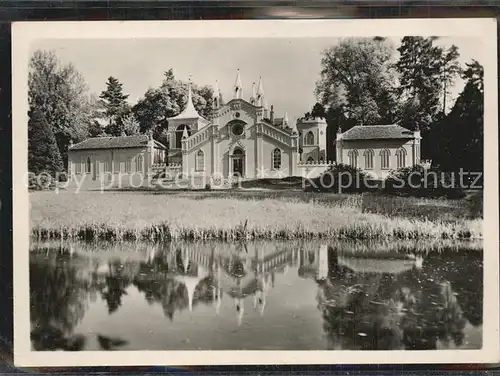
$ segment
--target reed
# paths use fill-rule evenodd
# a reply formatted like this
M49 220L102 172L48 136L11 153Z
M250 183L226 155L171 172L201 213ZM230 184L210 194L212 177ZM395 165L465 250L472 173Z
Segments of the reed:
M406 218L399 211L397 215L384 214L382 209L367 208L365 196L357 195L343 196L327 203L313 198L307 201L291 197L287 199L279 198L239 199L234 197L224 198L212 198L206 197L202 200L176 195L159 195L135 192L131 193L119 192L108 193L82 192L77 194L69 192L56 194L52 192L36 192L30 194L31 206L30 220L33 237L37 239L66 239L119 241L136 240L161 241L168 240L216 240L297 239L305 238L332 239L403 239L482 239L482 218L471 219L465 215L451 218L448 214L442 218L435 216L431 219L427 217L410 216ZM442 201L435 200L435 212L441 212Z

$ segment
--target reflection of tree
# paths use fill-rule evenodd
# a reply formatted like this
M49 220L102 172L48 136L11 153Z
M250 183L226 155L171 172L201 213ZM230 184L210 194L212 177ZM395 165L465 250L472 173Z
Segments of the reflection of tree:
M30 255L30 317L32 329L31 336L35 350L53 350L57 349L72 350L79 350L83 348L84 338L72 334L74 328L83 317L86 309L85 304L87 288L77 277L78 270L75 266L67 262L57 262L57 258L67 257L62 255L54 256L47 259L40 255Z
M470 301L482 299L482 286L475 292L476 298L472 292L473 284L463 283L465 278L460 278L454 273L464 266L462 261L455 263L440 254L433 259L426 260L424 269L419 270L415 268L398 274L354 272L332 260L337 255L329 249L329 264L330 268L328 281L319 282L318 301L324 320L324 329L333 347L353 349L395 349L403 347L407 349L431 349L436 348L438 340L447 347L452 342L459 347L463 341L463 331L466 321L459 303L462 295L462 301ZM470 274L476 274L471 278L481 279L476 270L471 267ZM461 292L455 297L455 286L459 286Z
M101 293L102 298L106 301L108 307L108 311L110 314L118 310L122 303L122 296L127 294L126 289L130 284L133 277L134 271L130 264L121 264L119 261L109 262L109 275L106 276L105 281L105 285Z
M186 287L181 283L172 278L153 279L147 278L143 280L136 278L133 283L140 292L144 292L147 301L151 303L156 302L162 305L165 316L172 320L176 311L180 311L187 308L189 303Z
M450 282L459 305L468 321L475 326L481 325L483 316L483 257L482 252L478 252L472 251L459 253L456 251L444 251L437 255L429 258L428 263L433 266L429 267L439 268L446 276L446 280Z
M217 289L217 284L213 277L209 276L201 280L198 284L195 290L194 296L194 300L193 305L194 305L198 302L206 304L210 304L219 297L218 294L220 294L219 289ZM214 288L216 289L214 293Z
M80 351L84 349L85 343L85 337L82 335L67 335L62 331L50 326L40 327L35 328L31 333L31 339L33 344L34 350L39 351L60 349L66 351Z
M404 341L407 348L412 349L435 349L437 339L447 344L452 341L458 346L462 345L463 337L463 331L466 322L449 283L429 283L423 282L421 290L417 290L413 292L409 289L405 291L404 301L407 312L404 316L402 324L404 331Z
M350 277L348 283L344 284L338 280L333 282L327 281L320 283L319 305L323 315L325 331L329 337L334 347L353 349L366 349L370 350L381 349L392 349L400 347L401 333L399 328L400 316L400 305L392 299L384 300L385 289L381 288L384 284L384 276L374 275L359 275Z
M114 338L101 335L97 335L97 340L101 349L104 350L115 350L119 347L126 345L129 342L119 338Z

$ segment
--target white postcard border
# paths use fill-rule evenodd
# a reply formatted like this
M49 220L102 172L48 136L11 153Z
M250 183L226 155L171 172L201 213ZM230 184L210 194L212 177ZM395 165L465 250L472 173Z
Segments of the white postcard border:
M210 21L122 21L70 22L14 22L12 29L12 82L13 104L12 112L13 156L13 189L14 361L16 366L25 367L50 366L78 366L177 365L298 364L449 363L493 363L499 361L499 258L498 235L498 144L497 51L497 26L496 19L477 19L306 20ZM483 42L483 56L481 62L485 69L485 123L484 146L485 163L484 196L484 281L483 346L481 350L383 351L130 351L37 352L30 349L29 288L29 195L23 179L27 170L27 134L28 110L27 89L29 48L36 39L75 39L176 38L301 38L312 37L401 36L405 35L429 35L475 37Z

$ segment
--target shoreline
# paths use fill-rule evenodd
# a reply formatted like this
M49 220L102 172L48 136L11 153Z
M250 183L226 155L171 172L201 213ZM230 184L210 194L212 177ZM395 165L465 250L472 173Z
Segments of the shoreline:
M90 193L75 194L31 194L30 233L33 239L60 239L122 241L218 240L222 241L316 239L346 240L424 240L435 239L480 240L483 236L483 218L471 214L464 201L455 201L357 195L295 196L280 197L275 195L268 197L236 196L214 197L209 194L194 197L141 194L106 193L97 195Z
M381 218L376 222L370 222L362 224L351 224L319 231L309 230L299 225L295 229L286 226L271 229L252 225L249 229L244 224L229 228L208 228L178 226L168 223L161 223L140 228L113 226L103 223L92 223L71 227L36 227L31 230L31 238L42 240L58 239L119 242L126 241L152 241L156 242L171 241L212 241L295 240L319 239L330 240L413 240L444 239L482 241L482 234L478 230L478 220L453 222L449 223L401 219L398 224L396 218Z

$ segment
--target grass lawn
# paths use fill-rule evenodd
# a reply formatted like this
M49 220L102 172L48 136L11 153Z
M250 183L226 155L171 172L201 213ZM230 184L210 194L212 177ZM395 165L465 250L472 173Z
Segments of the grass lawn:
M462 200L435 200L382 196L373 194L355 195L344 195L283 191L258 192L234 190L215 192L81 192L77 194L73 192L30 192L31 209L30 222L33 236L37 238L73 238L95 240L154 240L191 239L207 240L323 238L342 239L412 239L427 238L450 239L482 239L482 196L474 195Z

